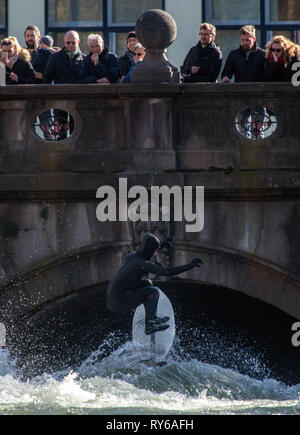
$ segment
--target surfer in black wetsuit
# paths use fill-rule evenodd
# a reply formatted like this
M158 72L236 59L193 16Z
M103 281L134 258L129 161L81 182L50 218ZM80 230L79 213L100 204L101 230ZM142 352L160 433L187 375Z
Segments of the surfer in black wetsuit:
M159 289L155 287L150 279L146 278L142 279L142 277L150 273L159 276L170 276L179 274L189 270L195 267L199 267L202 262L200 258L196 258L186 265L163 268L150 261L151 257L169 242L165 242L161 245L159 239L152 234L146 234L143 239L140 250L135 251L127 256L124 263L112 278L109 284L107 292L107 308L114 313L127 313L144 303L145 310L145 333L148 335L158 331L165 330L170 326L166 324L170 317L157 317L155 313L159 296Z

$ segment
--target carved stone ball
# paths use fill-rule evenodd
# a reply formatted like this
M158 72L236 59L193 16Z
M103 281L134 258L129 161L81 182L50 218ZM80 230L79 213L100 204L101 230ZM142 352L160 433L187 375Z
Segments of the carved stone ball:
M145 12L140 16L136 24L136 28L135 28L138 41L147 49L164 49L168 47L175 40L177 33L177 28L176 23L174 19L168 12L158 9L153 9Z

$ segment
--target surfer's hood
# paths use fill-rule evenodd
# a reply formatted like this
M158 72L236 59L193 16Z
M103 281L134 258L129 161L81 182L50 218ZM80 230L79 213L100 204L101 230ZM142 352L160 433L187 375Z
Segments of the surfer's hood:
M160 242L158 238L152 234L146 234L143 239L141 245L141 246L138 252L144 259L149 260L152 256L156 249L157 250L160 246Z

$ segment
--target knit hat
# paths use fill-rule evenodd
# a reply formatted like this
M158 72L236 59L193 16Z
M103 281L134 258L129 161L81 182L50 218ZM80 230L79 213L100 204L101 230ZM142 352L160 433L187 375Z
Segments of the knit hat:
M138 38L136 36L136 32L134 31L130 31L127 36L127 42L129 38Z
M50 35L46 35L42 37L41 37L39 41L40 43L44 43L46 45L50 48L52 47L54 42L52 37Z

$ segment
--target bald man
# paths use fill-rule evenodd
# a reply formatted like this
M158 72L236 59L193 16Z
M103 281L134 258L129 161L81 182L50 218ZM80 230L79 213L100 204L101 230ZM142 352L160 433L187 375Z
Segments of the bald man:
M79 34L75 31L71 30L66 33L64 37L64 42L65 46L58 52L51 55L47 64L46 67L43 80L44 83L67 84L73 84L80 83L80 75L82 68L84 57L79 47L80 41Z

